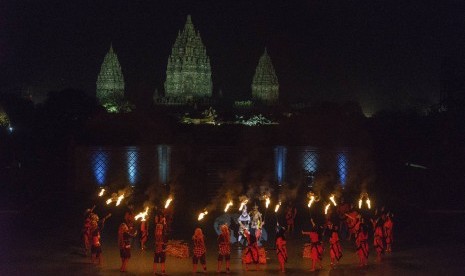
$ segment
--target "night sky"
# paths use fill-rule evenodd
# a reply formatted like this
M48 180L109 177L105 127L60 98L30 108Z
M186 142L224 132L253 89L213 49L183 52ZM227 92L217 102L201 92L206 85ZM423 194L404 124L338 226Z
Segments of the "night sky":
M184 26L187 14L191 14L194 25L200 33L211 61L214 95L221 89L225 96L240 99L247 98L258 59L267 46L279 80L281 97L293 101L303 99L337 101L358 100L366 111L410 103L439 101L442 65L445 59L462 59L465 63L465 1L356 0L270 1L219 1L95 0L91 1L35 0L0 0L0 88L4 90L19 86L28 86L36 93L70 87L84 90L90 94L95 92L95 83L102 62L111 42L118 55L126 82L127 94L136 101L148 101L156 89L163 90L167 60L178 32Z

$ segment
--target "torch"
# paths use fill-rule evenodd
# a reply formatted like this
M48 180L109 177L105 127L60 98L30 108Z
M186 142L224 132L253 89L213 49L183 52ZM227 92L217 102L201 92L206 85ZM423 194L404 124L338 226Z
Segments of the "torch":
M248 199L246 199L242 201L239 208L239 210L240 212L247 203L248 203Z
M109 198L106 202L107 206L108 205L112 202L112 198Z
M136 220L139 220L137 219L141 218L141 221L146 221L146 216L148 215L149 207L146 207L145 211L143 212L141 212L133 218Z
M329 207L330 207L331 203L328 203L325 208L324 213L325 211L325 215L327 215Z
M102 197L105 192L105 189L103 188L102 187L98 195L100 197Z
M231 199L226 205L225 210L224 208L224 212L227 212L229 208L233 205L233 201Z
M206 209L205 211L200 213L198 217L198 221L201 221L208 213L208 212Z
M166 200L165 205L165 209L167 209L172 201L173 199L171 196Z
M331 194L330 198L329 198L334 205L335 206L337 206L335 199L335 195L333 194Z
M120 195L117 199L116 204L116 206L119 206L121 202L124 198L124 194Z
M311 193L308 205L309 209L310 208L312 204L315 200L315 196L312 194Z

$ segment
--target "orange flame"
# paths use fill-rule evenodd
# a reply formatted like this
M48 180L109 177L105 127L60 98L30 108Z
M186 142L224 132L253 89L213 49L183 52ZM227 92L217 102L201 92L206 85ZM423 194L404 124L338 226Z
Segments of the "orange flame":
M359 206L359 209L361 209L363 201L361 198L359 201L359 205L358 203Z
M242 201L240 207L239 206L239 210L240 212L247 203L248 203L248 199L246 199Z
M335 195L333 194L332 194L329 199L331 200L331 202L335 205L333 206L337 206L335 199Z
M328 212L328 210L331 204L329 203L328 203L325 208L325 216Z
M370 208L371 210L371 202L369 198L367 196L366 202L369 210Z
M204 212L200 213L198 217L198 221L202 220L205 216L206 214L207 216L208 212L206 209Z
M136 220L139 220L137 219L141 218L141 221L146 221L146 216L148 215L149 207L146 207L145 211L143 212L141 212L133 218Z
M165 205L165 209L168 208L173 199L174 198L170 197L166 200Z
M120 195L117 199L116 206L119 206L121 202L124 198L124 194Z
M310 208L312 204L315 200L315 197L312 195L311 194L310 199L308 205L309 209Z
M279 202L275 207L275 213L277 213L279 209L279 208L281 205L281 201L279 201Z
M229 203L227 203L226 208L225 206L224 212L227 212L229 208L233 205L233 201L231 201L233 200L229 201Z
M108 205L112 202L112 198L109 198L106 202L107 206Z
M104 192L105 194L105 190L103 187L98 195L99 197L103 196Z
M267 209L270 203L270 198L268 197L266 197L266 207Z

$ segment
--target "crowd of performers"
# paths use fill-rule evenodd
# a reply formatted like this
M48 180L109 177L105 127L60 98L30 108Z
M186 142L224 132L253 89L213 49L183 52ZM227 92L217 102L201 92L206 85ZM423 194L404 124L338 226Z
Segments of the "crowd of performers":
M360 267L367 266L370 245L369 236L373 238L373 248L376 252L376 260L380 262L384 253L390 253L392 249L393 237L393 215L382 208L378 213L378 209L371 215L363 214L352 205L342 202L335 211L326 215L324 223L318 224L310 218L311 226L310 231L302 231L301 234L309 237L310 242L304 245L309 248L311 263L311 272L322 268L322 261L325 249L325 242L328 246L331 268L335 267L343 255L341 238L354 243ZM265 254L265 250L261 246L260 242L263 228L265 222L256 204L249 213L245 205L236 222L239 226L237 235L239 244L245 247L242 252L242 260L245 270L249 270L251 264L255 264L255 270L260 270L260 265L263 263L261 253ZM149 234L149 222L144 219L139 223L137 228L132 206L129 206L118 229L118 244L120 252L121 262L120 272L125 272L131 257L131 248L134 240L138 236L141 250L145 250ZM105 222L112 214L108 214L102 220L94 211L95 206L85 211L84 225L82 229L82 240L86 257L90 253L92 263L103 265L103 260L100 234L104 228ZM154 251L153 272L157 274L159 266L162 275L166 272L165 262L166 258L167 239L172 217L168 220L164 213L158 211L153 219L155 227L154 232ZM294 230L297 209L290 203L286 210L284 220L287 226L280 226L278 222L275 229L275 247L280 271L285 273L285 265L288 259L286 244L286 236L291 235ZM222 223L219 227L220 232L217 238L218 249L217 272L221 272L224 261L226 273L230 273L231 247L231 225ZM205 237L201 228L196 228L192 237L192 269L195 274L199 261L204 272L207 270Z
M311 227L310 231L302 231L302 235L308 235L310 240L309 247L310 247L311 271L323 268L321 263L325 249L324 242L329 242L330 268L334 268L343 255L341 243L341 239L345 237L347 241L353 242L358 258L358 266L363 267L367 266L370 247L369 237L373 237L372 241L373 247L376 252L376 261L381 262L384 253L391 253L393 240L393 213L384 211L384 207L379 211L375 210L374 214L369 214L360 212L353 206L342 203L335 213L331 213L326 216L325 222L319 225L311 218Z

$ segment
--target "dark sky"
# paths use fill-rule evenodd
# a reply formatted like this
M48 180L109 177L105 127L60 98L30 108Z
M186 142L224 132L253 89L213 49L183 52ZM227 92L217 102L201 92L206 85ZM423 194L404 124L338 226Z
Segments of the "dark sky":
M128 93L137 100L149 99L156 88L162 89L168 57L178 32L184 26L187 14L191 14L194 25L199 31L211 60L214 89L214 95L221 89L224 95L241 99L250 94L250 84L259 58L266 46L272 59L280 84L281 97L292 100L303 98L322 100L358 100L365 109L419 101L435 101L439 98L441 65L445 58L463 59L465 50L465 1L357 0L270 1L252 0L219 1L106 0L78 1L48 0L0 0L0 88L27 85L39 92L71 86L95 94L95 83L103 58L112 42L121 63Z

